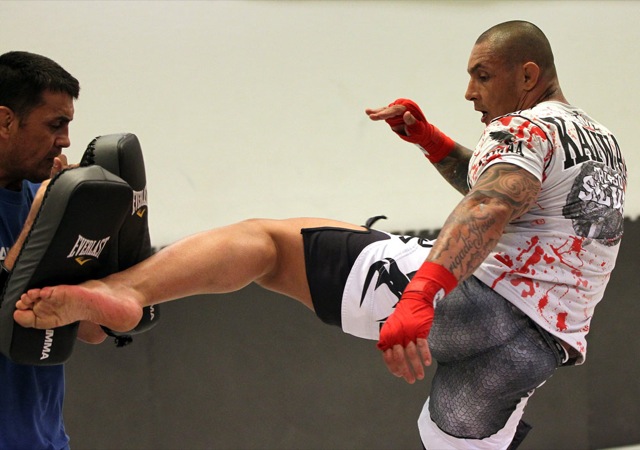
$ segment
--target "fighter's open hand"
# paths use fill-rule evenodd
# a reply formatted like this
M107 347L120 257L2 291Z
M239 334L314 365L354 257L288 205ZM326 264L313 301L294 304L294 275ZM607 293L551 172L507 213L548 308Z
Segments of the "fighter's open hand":
M407 136L408 135L406 127L408 125L414 125L417 120L404 104L394 102L394 103L384 107L372 109L366 109L365 112L371 120L376 121L385 120L396 134Z
M378 348L383 351L383 359L389 370L395 376L404 378L408 383L412 384L417 380L425 378L424 366L431 365L431 357L427 342L427 338L433 321L434 309L432 304L424 300L422 292L409 292L405 291L393 314L389 317L381 330Z
M405 289L393 312L388 318L380 331L380 338L377 346L383 353L383 358L390 372L396 376L404 378L410 384L414 383L416 379L424 379L424 366L431 365L431 355L427 344L427 340L434 317L436 303L446 296L457 284L457 280L450 271L441 265L430 261L425 261Z
M386 107L374 109L366 109L365 111L371 120L385 120L396 134L402 139L408 142L415 144L432 163L438 163L448 155L455 147L455 142L443 133L436 127L427 121L423 113L417 104L411 100L400 98L395 101Z

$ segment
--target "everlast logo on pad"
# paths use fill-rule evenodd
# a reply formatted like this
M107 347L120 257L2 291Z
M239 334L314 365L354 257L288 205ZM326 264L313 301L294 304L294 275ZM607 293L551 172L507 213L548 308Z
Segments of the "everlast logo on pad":
M49 329L45 330L45 336L44 343L40 360L42 360L46 359L50 356L51 348L53 341L54 330L52 329Z
M147 203L147 191L146 187L141 191L133 191L132 214L137 214L140 218L145 214Z
M109 236L100 240L91 240L79 235L77 240L67 258L74 258L78 264L82 265L92 258L98 259L100 255L110 238Z

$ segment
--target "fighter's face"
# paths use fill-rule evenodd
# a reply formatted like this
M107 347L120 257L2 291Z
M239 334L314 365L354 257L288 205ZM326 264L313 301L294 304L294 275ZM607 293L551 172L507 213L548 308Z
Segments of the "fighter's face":
M470 56L467 70L470 76L465 98L474 103L474 109L482 113L481 120L485 125L497 117L519 110L525 93L522 84L521 67L509 65L491 49L490 43L486 41L474 46Z
M61 154L63 148L67 148L70 144L69 133L69 124L73 119L74 111L73 98L65 93L45 91L42 97L43 102L24 117L20 118L13 113L9 121L7 144L0 154L0 170L3 179L9 184L19 182L24 179L35 182L39 182L49 178L54 159Z

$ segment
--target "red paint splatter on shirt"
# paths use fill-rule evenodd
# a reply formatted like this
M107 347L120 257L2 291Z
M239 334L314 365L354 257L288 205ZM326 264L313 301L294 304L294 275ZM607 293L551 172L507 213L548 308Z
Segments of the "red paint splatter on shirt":
M538 305L538 309L542 315L543 309L548 305L549 299L548 293L547 293L539 300Z
M510 256L508 255L506 255L498 254L494 257L508 267L513 267L513 261L512 261Z
M540 127L528 120L524 120L518 127L510 127L511 123L513 121L514 117L507 116L499 119L500 123L506 127L509 127L509 131L513 134L515 138L524 141L528 149L533 149L532 141L537 135L543 142L547 141L547 137L543 130Z
M588 286L588 280L582 279L582 275L581 267L585 265L581 258L582 249L582 245L585 239L577 236L572 236L563 244L557 248L552 246L551 248L558 258L560 262L571 269L571 273L577 278L576 284L579 285ZM580 265L576 266L572 265L568 262L566 257L571 255L575 254L576 258L580 261Z
M492 288L493 288L508 275L524 274L528 274L532 275L536 273L536 266L543 260L547 265L556 260L553 256L547 254L539 244L539 236L534 236L528 244L528 247L520 251L516 258L517 261L524 261L521 267L513 270L513 261L506 255L496 255L495 258L511 269L504 272L493 281ZM521 284L525 285L522 292L523 297L533 296L535 293L536 283L528 277L519 277L517 276L510 280L512 285L517 286Z
M556 327L557 327L559 331L564 331L567 329L566 320L568 313L566 312L561 312L563 313L558 313Z
M526 278L516 278L511 280L512 285L517 286L521 284L524 284L528 289L523 290L521 294L522 294L523 297L533 296L535 293L535 288L533 280Z

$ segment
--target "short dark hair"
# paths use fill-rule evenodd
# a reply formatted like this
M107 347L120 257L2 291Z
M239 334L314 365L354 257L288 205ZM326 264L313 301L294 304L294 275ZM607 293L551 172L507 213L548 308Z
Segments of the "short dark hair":
M56 62L44 56L24 51L12 51L0 55L0 106L5 106L14 111L18 117L25 117L36 107L42 103L42 94L47 91L69 94L72 98L78 99L80 88L78 80L71 75Z
M513 65L531 61L537 64L543 72L552 77L556 77L556 71L553 54L550 43L541 29L532 23L521 20L513 20L495 25L480 35L476 42L478 44L488 41L492 44L493 49L506 63Z

